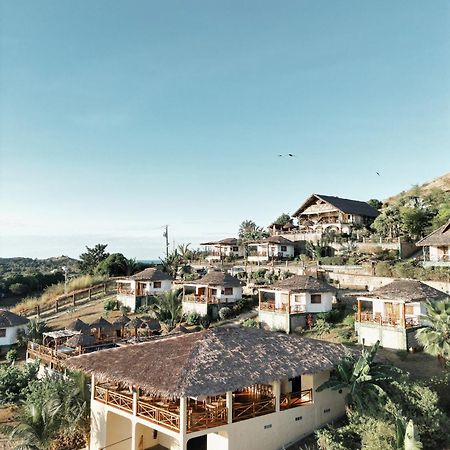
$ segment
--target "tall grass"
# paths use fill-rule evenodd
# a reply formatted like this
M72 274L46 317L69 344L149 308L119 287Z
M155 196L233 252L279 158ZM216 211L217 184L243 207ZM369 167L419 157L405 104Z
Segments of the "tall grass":
M28 297L13 307L11 310L16 313L21 314L26 314L33 313L38 305L42 307L52 304L59 297L63 295L65 290L64 283L61 282L47 287L44 292L40 297ZM80 276L71 280L67 283L67 293L69 294L74 291L88 288L101 283L107 280L108 277L84 275L85 276Z

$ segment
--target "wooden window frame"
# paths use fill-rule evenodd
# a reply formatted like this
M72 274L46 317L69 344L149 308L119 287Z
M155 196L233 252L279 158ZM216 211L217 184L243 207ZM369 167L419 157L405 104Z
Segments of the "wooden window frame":
M157 281L153 282L153 288L156 289L161 288L162 286L162 282L160 281Z
M320 294L311 294L310 303L313 304L321 304L322 302L322 295ZM315 301L317 300L317 297L319 301Z
M2 338L6 337L6 328L0 328L0 338Z
M224 290L224 295L229 296L229 295L233 295L233 288L231 287L225 287Z

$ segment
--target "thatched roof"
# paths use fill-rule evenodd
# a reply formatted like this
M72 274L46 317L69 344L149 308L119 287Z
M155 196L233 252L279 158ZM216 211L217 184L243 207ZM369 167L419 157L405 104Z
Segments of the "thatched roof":
M169 334L173 335L176 334L180 334L189 333L189 330L183 326L182 325L178 325L170 331Z
M242 286L242 282L236 278L227 273L220 271L211 271L201 278L197 280L191 281L184 283L190 285L195 284L211 286L236 287Z
M90 324L90 329L96 328L99 329L103 329L114 328L112 324L108 321L102 317L100 317Z
M289 290L293 292L332 292L336 290L334 287L327 283L311 276L303 275L295 275L290 277L283 280L279 281L268 287L268 289L285 290Z
M137 273L130 277L130 279L138 281L159 281L168 280L173 281L173 278L168 274L156 268L147 268L142 271Z
M4 328L18 326L27 324L30 321L26 318L18 315L8 310L0 310L0 327Z
M128 322L125 326L125 327L130 328L140 328L143 324L144 323L141 319L137 318L134 318Z
M428 245L437 246L441 246L450 245L450 219L448 222L436 230L434 231L424 238L416 243L417 246L430 246Z
M199 244L202 245L208 246L211 245L232 246L237 246L238 244L238 239L234 238L228 238L217 241L213 241Z
M69 347L75 348L79 346L84 347L92 346L95 342L95 338L92 335L81 333L73 336L68 339L65 344Z
M268 244L287 245L294 245L294 242L282 236L270 236L270 237L251 242L250 244Z
M329 204L340 211L347 214L352 214L375 218L379 215L378 211L366 202L356 200L346 199L338 197L319 194L312 194L297 210L293 215L295 217L299 216L307 208L313 204L318 200L321 200Z
M145 320L143 326L144 326L150 330L153 331L157 331L161 330L161 326L160 322L156 319L150 319L146 321Z
M421 282L416 280L397 280L372 291L369 296L382 299L395 300L401 300L407 302L413 302L429 300L439 300L447 297L447 294Z
M90 325L89 325L80 319L78 317L77 319L69 323L66 327L67 330L78 331L87 331L91 329Z
M234 390L257 383L268 383L278 380L332 369L343 357L347 351L342 345L296 336L272 332L254 328L234 327L219 327L194 333L179 334L162 338L139 344L116 348L70 358L65 363L70 368L94 374L100 380L140 386L147 394L170 397L212 395Z
M120 327L124 326L128 323L129 323L131 319L126 316L127 315L123 315L119 317L113 322L114 327L115 326L120 326Z

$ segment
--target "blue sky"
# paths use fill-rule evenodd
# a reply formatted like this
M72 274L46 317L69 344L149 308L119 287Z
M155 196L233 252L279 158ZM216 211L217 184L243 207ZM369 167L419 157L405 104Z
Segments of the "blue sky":
M110 242L110 251L120 251L130 257L155 258L163 253L162 225L169 223L172 242L193 242L234 235L242 219L252 219L263 226L283 212L293 212L310 192L360 199L383 198L447 172L450 167L450 5L449 1L298 1L294 2L240 1L96 1L89 2L8 0L0 3L0 256L44 257L65 254L76 257L87 243ZM278 158L278 154L294 153L296 158Z

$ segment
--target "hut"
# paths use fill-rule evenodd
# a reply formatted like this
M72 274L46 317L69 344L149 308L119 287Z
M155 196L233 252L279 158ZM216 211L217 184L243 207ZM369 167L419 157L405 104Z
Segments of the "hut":
M131 319L126 316L127 315L122 315L113 322L113 327L114 325L117 335L117 337L123 337L124 333L124 327L125 327L127 323L129 323Z
M98 340L104 340L112 337L114 330L114 326L108 321L101 316L100 317L90 324L90 329L96 331L96 335Z
M287 442L295 441L345 414L345 390L341 391L326 389L317 393L317 388L329 379L330 371L346 356L346 350L342 345L252 328L230 327L219 327L195 333L172 335L137 344L74 357L65 362L68 367L92 374L92 390L91 413L97 424L91 431L91 446L102 449L119 436L131 436L134 442L143 440L145 448L155 448L159 445L169 448L191 448L265 450L280 448Z
M29 321L27 318L18 315L8 310L0 310L0 353L4 350L6 351L13 345L17 343L17 337L18 333L27 331L27 325Z
M137 337L138 333L138 329L141 328L144 322L142 320L138 318L135 318L131 320L124 326L129 329L134 329L134 336Z
M161 326L160 322L156 319L150 319L146 321L145 320L143 326L148 329L149 334L156 334L160 332L161 330Z
M74 348L78 353L81 353L84 349L84 348L92 346L95 344L95 339L92 335L83 333L79 333L79 334L74 335L68 339L67 338L66 345L68 347Z
M66 327L67 330L85 332L90 332L90 328L91 329L90 325L81 320L82 319L77 318L77 319L68 324Z

